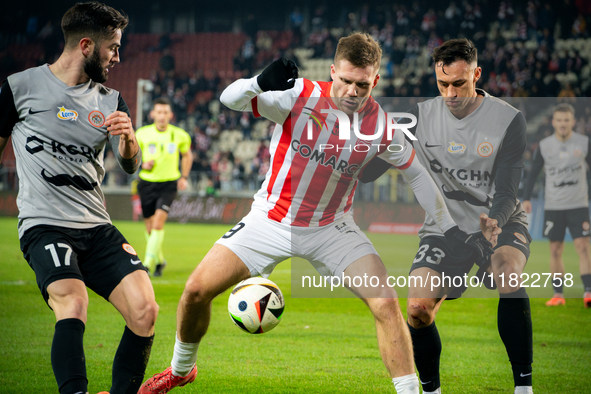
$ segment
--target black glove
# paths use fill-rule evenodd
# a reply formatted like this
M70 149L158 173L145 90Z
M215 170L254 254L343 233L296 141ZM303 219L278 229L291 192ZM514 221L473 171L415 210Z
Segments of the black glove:
M465 233L464 231L460 230L458 226L455 226L444 233L445 237L455 245L462 244L469 248L473 251L473 256L479 269L476 275L486 288L492 290L496 288L496 283L490 277L487 271L491 263L491 257L494 252L492 245L484 236L481 232L470 234Z
M462 244L473 251L476 262L479 266L486 262L494 252L492 245L484 236L481 232L470 234L460 230L458 226L455 226L445 232L444 234L447 240L451 241L455 245Z
M295 62L282 57L269 65L265 69L257 78L258 86L264 91L278 90L279 91L287 90L293 87L298 76L298 69Z

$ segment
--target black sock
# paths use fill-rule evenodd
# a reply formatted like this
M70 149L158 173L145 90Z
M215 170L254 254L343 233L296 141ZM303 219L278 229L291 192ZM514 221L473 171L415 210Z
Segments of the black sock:
M532 386L532 374L533 350L532 327L530 303L525 288L521 288L513 293L501 294L498 307L498 328L500 336L506 348L512 367L515 386Z
M154 334L150 337L142 337L135 334L126 326L114 359L112 373L112 386L110 390L110 394L136 394L140 387L143 381L145 370L147 366L154 337Z
M587 274L585 275L581 275L582 283L583 281L584 291L587 292L591 292L591 274Z
M440 359L442 347L440 337L434 321L431 325L423 328L415 329L409 325L410 334L412 339L415 364L419 373L419 377L424 391L434 391L440 387L440 377L439 373Z
M559 278L553 279L552 284L553 289L555 294L563 294L563 287L562 282L563 284L563 280L562 276Z
M67 394L79 392L86 392L88 382L86 374L85 359L83 344L83 337L85 329L85 325L80 319L70 318L57 321L55 328L51 351L51 361L55 377L61 394Z

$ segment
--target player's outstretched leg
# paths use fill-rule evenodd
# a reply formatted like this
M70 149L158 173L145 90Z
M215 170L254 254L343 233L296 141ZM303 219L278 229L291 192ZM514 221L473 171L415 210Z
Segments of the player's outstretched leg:
M60 392L86 392L88 383L86 371L83 343L83 338L87 316L88 298L86 287L82 281L77 279L62 279L52 283L47 287L48 299L48 304L53 310L57 319L51 350L51 362L58 387Z
M230 249L216 243L193 272L187 281L177 309L177 331L173 358L170 367L148 379L141 387L137 394L161 393L168 393L172 388L193 382L197 373L196 362L199 344L209 325L211 313L211 302L218 295L233 285L251 276L249 269Z
M518 249L508 246L500 246L492 257L492 265L497 282L505 285L499 288L500 298L498 308L498 328L500 336L505 346L512 368L516 394L532 394L532 389L533 336L530 303L525 288L517 287L511 287L507 281L503 282L498 278L501 273L507 279L512 273L520 276L526 263L526 256Z
M407 310L408 324L413 346L414 361L419 373L419 377L424 393L441 393L439 371L442 348L441 340L435 322L435 316L444 298L443 290L436 288L424 287L416 282L411 283L407 303ZM442 276L438 272L423 266L412 271L411 276L422 278Z
M375 319L378 344L382 359L392 378L397 394L419 394L419 386L417 377L414 370L411 340L398 301L396 292L386 285L387 281L387 272L380 258L374 254L370 254L359 259L347 267L344 273L345 277L362 276L366 275L370 277L375 276L379 278L379 283L384 284L384 288L380 286L364 288L348 288L363 300L371 311Z
M142 383L149 358L154 338L154 327L158 312L158 307L150 280L145 271L137 270L126 276L122 280L109 296L109 300L121 314L127 323L114 358L112 372L112 385L109 393L126 393L131 392L136 393Z

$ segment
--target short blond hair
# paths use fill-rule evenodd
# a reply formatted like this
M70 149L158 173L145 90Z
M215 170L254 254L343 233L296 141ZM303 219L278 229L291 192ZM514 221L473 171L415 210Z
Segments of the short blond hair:
M379 43L370 35L366 33L357 32L345 37L341 38L338 43L334 59L335 66L341 60L348 60L354 67L364 68L368 66L374 66L379 71L382 54L382 50Z

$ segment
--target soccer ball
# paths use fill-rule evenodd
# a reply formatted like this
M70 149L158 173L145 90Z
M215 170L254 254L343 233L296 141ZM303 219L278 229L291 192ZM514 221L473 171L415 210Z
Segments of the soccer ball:
M258 334L268 332L279 324L283 313L285 304L283 296L280 290L276 284L270 280L259 277L254 277L238 283L231 293L228 302L228 311L233 322L241 329L246 332L253 334Z

